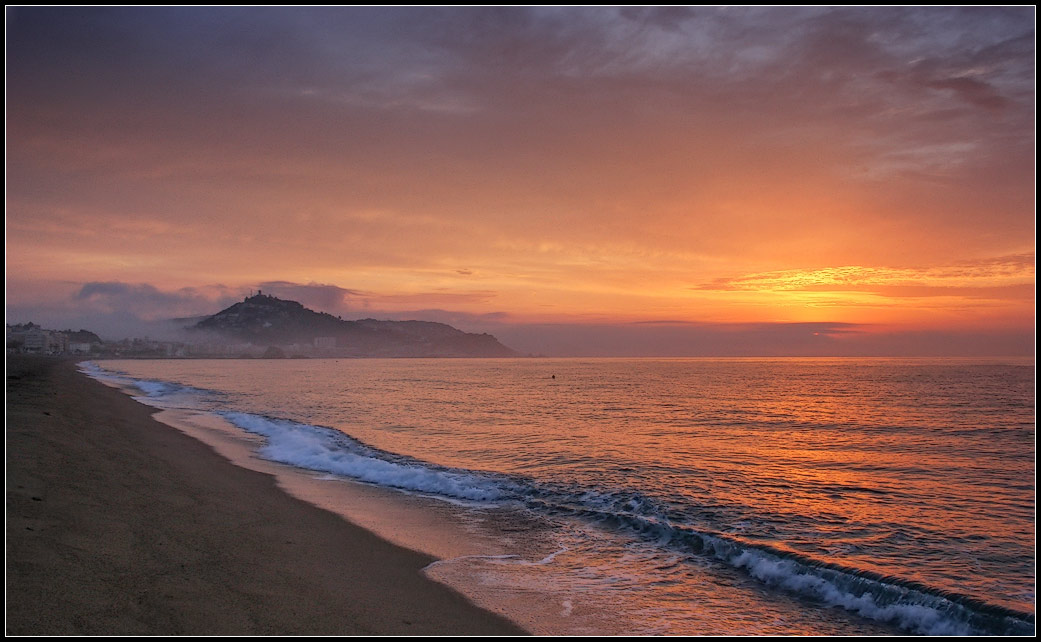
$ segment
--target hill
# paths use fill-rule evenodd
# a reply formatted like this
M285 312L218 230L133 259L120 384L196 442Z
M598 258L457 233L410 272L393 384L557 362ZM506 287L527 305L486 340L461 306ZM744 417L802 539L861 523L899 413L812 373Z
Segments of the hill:
M284 346L301 345L312 346L329 354L363 357L508 357L517 356L515 352L503 345L493 335L467 333L446 324L422 321L383 321L372 319L350 321L328 314L308 309L298 302L258 293L190 326L189 330L206 331L228 339L260 346Z

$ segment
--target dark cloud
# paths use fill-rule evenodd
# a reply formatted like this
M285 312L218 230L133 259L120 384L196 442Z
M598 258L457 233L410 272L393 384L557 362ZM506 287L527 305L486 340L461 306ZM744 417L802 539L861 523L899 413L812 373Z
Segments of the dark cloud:
M84 328L95 332L107 340L147 336L152 338L183 339L184 319L212 314L238 300L238 290L221 285L164 290L148 283L113 282L89 282L82 285L66 299L45 303L28 304L11 302L7 309L9 322L33 321L51 329Z
M157 320L212 313L215 305L224 306L236 298L231 289L224 286L211 286L207 288L186 287L171 291L164 291L148 283L100 282L90 282L83 285L73 298L78 305L100 311L125 313L142 320Z
M928 85L934 88L951 90L965 101L975 105L989 109L1000 109L1006 106L1008 100L1000 95L992 85L986 82L966 77L954 77L931 81Z
M927 356L1030 356L1034 349L1034 335L1028 331L928 332L903 331L884 332L872 327L837 323L756 324L598 325L579 324L503 325L493 331L503 343L523 353L550 356L602 357L633 356L746 357L819 356L885 356L904 355Z
M585 357L628 356L770 356L827 354L835 345L831 338L837 333L857 329L847 324L579 324L528 324L504 325L496 328L494 334L504 343L521 352L551 356L581 356Z
M538 156L551 172L608 134L633 151L646 135L639 114L650 108L716 120L711 110L727 106L722 126L741 126L752 136L778 125L794 127L838 114L848 117L846 139L873 136L879 126L903 137L899 145L922 144L924 134L886 116L912 109L949 110L946 93L961 103L1009 110L1031 87L1032 57L1022 36L1009 39L1008 30L1029 32L1030 10L858 9L506 8L386 9L148 8L126 9L23 8L9 31L9 121L16 158L23 152L23 129L59 127L66 138L162 144L148 156L213 159L227 171L228 161L247 153L255 159L319 154L346 166L392 168L401 150L452 158L475 168L490 162L525 169L527 154L554 149L561 160ZM1010 127L963 114L942 133ZM1015 126L1031 122L1031 105L1019 105ZM514 159L494 159L504 147L513 150ZM886 91L886 85L900 78L902 92ZM495 142L486 150L476 135ZM433 119L416 121L416 109ZM677 140L697 132L674 131ZM543 127L544 136L531 136L535 126ZM940 94L926 102L924 90Z

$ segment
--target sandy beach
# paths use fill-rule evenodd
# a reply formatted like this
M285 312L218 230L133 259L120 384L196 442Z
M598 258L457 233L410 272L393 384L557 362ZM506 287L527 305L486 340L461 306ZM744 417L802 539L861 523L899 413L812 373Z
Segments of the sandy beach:
M278 489L270 476L231 465L203 444L152 418L153 410L77 372L73 361L12 357L7 360L6 440L7 462L6 634L523 634L522 630L499 616L477 608L455 592L423 576L420 570L434 560L384 541L340 517L293 498Z

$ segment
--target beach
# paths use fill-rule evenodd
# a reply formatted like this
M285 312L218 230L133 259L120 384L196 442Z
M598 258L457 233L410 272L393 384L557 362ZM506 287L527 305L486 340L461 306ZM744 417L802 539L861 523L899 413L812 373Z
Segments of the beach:
M528 632L540 635L1024 635L1033 632L1033 488L1022 483L1033 468L1033 364L984 360L760 359L538 359L110 360L78 363L39 358L8 361L8 633L305 633L464 634Z
M270 476L231 465L205 445L152 418L154 410L76 371L75 362L42 358L7 357L7 465L6 634L416 634L511 635L525 632L505 619L477 607L452 590L423 576L422 569L434 559L389 543L331 513L298 500L279 490Z

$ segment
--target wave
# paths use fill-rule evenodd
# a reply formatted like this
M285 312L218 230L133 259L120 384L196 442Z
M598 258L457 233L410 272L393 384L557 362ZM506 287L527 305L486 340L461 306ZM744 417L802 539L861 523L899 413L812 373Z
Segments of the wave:
M912 632L929 635L1033 635L1034 615L991 604L979 599L908 580L823 561L680 523L683 518L655 499L635 492L615 491L544 482L518 476L444 467L412 457L379 450L332 428L222 408L215 413L242 430L266 438L258 454L273 461L387 487L471 502L521 505L539 514L572 516L631 533L688 554L707 556L740 570L761 583ZM133 379L89 363L82 368L89 376L132 385L146 394L146 402L161 403L170 396L211 392L169 382Z
M427 462L375 449L334 429L235 411L223 411L218 414L243 430L266 437L267 443L259 453L266 458L303 468L335 474L384 486L481 502L516 501L538 513L559 515L565 514L619 527L695 554L708 555L744 572L765 584L916 633L931 635L970 635L977 634L1026 635L1034 633L1033 615L990 604L974 598L865 570L829 563L673 523L666 510L653 499L634 493L604 491L539 483L533 480L475 471L445 468Z
M187 401L192 398L204 395L219 396L217 391L209 390L162 380L133 378L126 373L121 371L102 368L97 363L87 361L78 364L82 372L93 378L116 385L125 389L139 391L143 396L145 401L155 405L161 405L166 406L176 395Z
M102 368L96 362L90 361L86 361L76 364L82 372L95 379L105 382L117 383L124 385L133 385L134 381L124 373L120 371Z
M562 487L533 489L525 504L534 510L554 514L568 514L629 531L681 551L708 556L740 570L764 584L850 611L872 620L893 624L911 632L930 635L1033 635L1035 615L988 603L973 597L925 585L914 581L813 559L803 555L737 540L729 536L674 523L667 509L654 500L638 493L620 492L611 493L590 489L579 491Z
M259 452L267 459L312 470L330 473L384 486L481 502L500 500L512 492L496 481L473 472L440 467L414 459L377 450L333 429L236 411L220 411L219 415L243 430L266 437L267 443Z
M209 394L213 394L213 391L157 380L150 380L141 379L135 380L134 385L150 398L158 399L177 394L197 394L202 393Z

